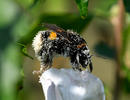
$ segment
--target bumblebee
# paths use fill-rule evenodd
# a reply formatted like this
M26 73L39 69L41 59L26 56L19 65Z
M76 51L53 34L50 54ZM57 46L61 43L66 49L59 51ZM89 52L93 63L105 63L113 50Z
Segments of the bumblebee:
M92 65L90 52L87 45L86 41L81 37L80 36L80 35L75 32L69 30L65 31L65 30L59 27L54 24L48 24L44 23L43 26L48 29L47 30L41 31L40 30L34 38L32 45L34 49L36 57L40 60L41 64L40 73L41 71L41 73L50 68L51 68L53 60L53 57L57 54L58 54L62 55L66 57L70 57L70 61L72 65L72 68L75 70L83 71L89 64L90 72L92 72L93 67Z

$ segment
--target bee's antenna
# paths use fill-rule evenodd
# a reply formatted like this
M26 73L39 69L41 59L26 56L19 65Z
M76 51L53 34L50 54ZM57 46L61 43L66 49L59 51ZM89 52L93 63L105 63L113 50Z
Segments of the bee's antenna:
M93 67L92 62L91 61L89 65L90 71L91 73L93 69Z
M58 27L59 29L59 27L54 24L44 23L42 23L41 26L49 29L53 29L52 30Z
M49 25L55 25L53 24L43 23L39 23L41 24L38 24L38 26L45 27L45 28L49 28Z
M51 28L49 27L54 25L55 24L43 23L41 25L42 27Z
M37 24L39 25L37 26L44 27L44 23L39 23L41 24Z
M94 57L98 57L104 59L108 59L108 58L100 55L96 53L95 55L95 53L91 55L91 57L94 56Z

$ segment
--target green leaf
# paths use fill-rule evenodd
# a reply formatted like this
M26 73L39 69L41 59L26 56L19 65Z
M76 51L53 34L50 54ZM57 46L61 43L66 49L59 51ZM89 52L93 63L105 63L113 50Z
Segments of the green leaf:
M86 18L88 11L88 1L90 0L75 0L80 11L81 16L83 19Z
M20 43L16 43L21 46L22 46L22 53L23 55L28 57L32 59L33 61L33 57L31 56L27 53L27 49L25 45Z
M110 47L110 46L103 42L100 42L98 43L94 46L94 50L96 53L97 54L102 57L105 58L115 59L116 57L115 53L116 55L115 51L116 52L114 47Z
M125 9L126 11L130 13L130 0L122 0L124 1Z

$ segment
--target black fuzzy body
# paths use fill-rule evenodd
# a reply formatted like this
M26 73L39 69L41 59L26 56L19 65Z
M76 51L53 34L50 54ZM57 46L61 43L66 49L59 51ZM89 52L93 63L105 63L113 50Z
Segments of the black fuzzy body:
M92 67L91 56L90 54L85 40L78 35L79 34L72 32L74 31L66 31L52 24L49 24L51 26L47 26L48 24L44 26L49 27L49 29L44 31L41 31L42 45L41 44L42 48L37 52L37 56L39 56L40 57L41 65L45 67L45 70L49 65L49 69L52 65L53 58L56 54L65 56L66 57L70 57L71 62L72 66L72 68L77 70L82 71L82 69L87 67L89 64L90 68L90 71L92 71ZM52 32L55 32L56 34L56 38L54 39L50 39L49 37Z

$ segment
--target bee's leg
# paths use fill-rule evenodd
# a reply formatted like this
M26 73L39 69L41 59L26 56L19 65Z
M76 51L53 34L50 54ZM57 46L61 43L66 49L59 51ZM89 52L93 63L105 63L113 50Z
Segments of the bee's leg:
M40 75L50 68L51 67L47 64L48 65L41 65L39 72Z
M91 73L93 69L93 67L92 62L91 61L89 65L90 71Z
M41 76L42 73L50 68L51 68L52 64L52 57L53 59L52 54L51 52L46 53L48 52L43 52L41 58L41 66L39 71L34 71L33 74L40 74Z
M51 68L52 64L53 55L53 51L50 47L50 49L48 49L48 53L42 54L46 56L42 56L44 57L42 62L41 65L40 72L42 73L50 68Z
M41 75L45 70L45 66L41 65L40 70L36 71L33 71L33 74Z
M76 56L72 56L70 57L71 59L72 68L75 70L79 70L80 72L80 68L79 65L80 65L77 59L76 60Z

